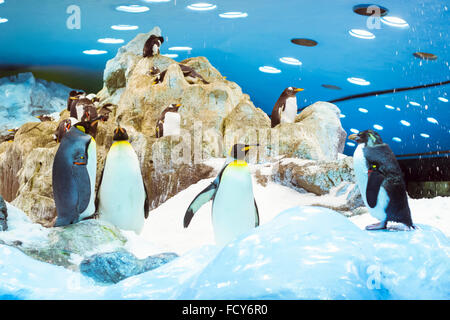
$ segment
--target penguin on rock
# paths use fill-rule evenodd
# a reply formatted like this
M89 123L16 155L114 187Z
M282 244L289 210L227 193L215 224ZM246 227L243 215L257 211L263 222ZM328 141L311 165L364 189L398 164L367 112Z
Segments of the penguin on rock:
M357 184L359 188L364 202L372 216L380 220L380 222L366 227L366 230L375 230L386 229L389 221L401 223L410 228L414 228L412 220L404 181L401 169L392 151L388 145L383 142L379 134L372 130L366 130L356 134L352 134L348 138L357 142L358 144L353 156L354 168Z
M251 173L245 160L246 155L250 149L259 145L239 144L234 145L230 152L231 159L229 159L216 178L210 185L197 195L188 208L184 217L184 228L188 227L195 213L208 201L213 200L212 209L212 222L217 245L224 245L245 232L259 226L259 217L258 208L254 197L253 190Z
M152 57L158 55L160 52L160 47L164 41L164 37L158 36L152 34L147 40L144 45L143 52L143 57Z
M159 138L165 136L176 135L180 135L180 125L181 119L180 115L178 111L181 105L182 104L172 104L165 109L164 109L156 123L156 137Z
M138 235L142 230L145 220L148 216L149 212L149 201L137 154L128 140L128 135L126 130L119 125L114 131L113 142L107 155L103 172L100 181L97 199L97 208L100 219L105 220L124 230L135 231Z
M297 113L298 108L297 103L296 94L299 92L305 90L301 88L287 87L282 93L278 99L272 111L271 118L271 126L272 128L276 126L281 123L294 123Z
M99 120L91 122L78 122L65 133L54 158L52 174L52 178L53 194L57 212L57 216L54 227L69 225L90 217L95 213L95 189L97 160L96 149L96 143L89 133L91 126Z

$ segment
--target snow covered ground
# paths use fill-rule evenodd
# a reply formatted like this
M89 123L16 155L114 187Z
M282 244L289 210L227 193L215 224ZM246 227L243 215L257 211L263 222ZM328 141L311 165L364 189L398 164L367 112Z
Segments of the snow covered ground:
M51 114L58 119L60 113L66 106L67 96L72 89L61 84L56 83L34 78L33 73L22 73L15 76L0 78L0 131L7 129L18 127L27 122L40 121L34 117L43 114Z
M39 299L450 299L450 271L449 212L450 198L410 200L413 218L419 229L412 231L390 231L368 232L362 229L373 220L366 215L349 218L331 210L319 207L302 206L311 200L312 194L303 194L271 182L265 187L254 183L254 192L260 210L261 226L221 248L214 244L211 222L211 204L207 204L196 213L188 229L184 229L182 223L185 211L191 201L213 179L207 179L194 184L151 212L141 235L124 231L129 240L126 248L141 258L164 251L178 252L180 257L162 267L127 279L115 285L101 286L76 272L34 260L14 248L0 245L0 298ZM8 205L11 231L4 232L9 239L31 237L36 241L46 236L46 229L29 222L24 214Z

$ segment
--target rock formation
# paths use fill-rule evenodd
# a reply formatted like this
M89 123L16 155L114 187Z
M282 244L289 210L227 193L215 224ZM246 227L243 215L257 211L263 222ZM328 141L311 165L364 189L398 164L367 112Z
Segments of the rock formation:
M273 180L291 187L323 195L343 181L352 181L351 164L346 160L338 160L338 154L344 149L345 135L339 120L340 110L335 106L325 102L318 102L306 108L298 115L295 123L283 124L271 129L269 117L251 101L236 83L227 80L203 57L190 58L181 62L200 74L208 83L188 84L177 62L164 56L142 58L142 48L150 34L161 35L158 27L147 33L138 35L126 45L120 48L116 56L107 62L104 74L104 88L96 95L100 100L100 107L111 102L109 120L99 124L96 138L98 155L97 187L107 152L112 143L113 132L117 123L126 128L141 163L141 168L148 190L152 209L179 192L202 179L214 177L218 170L203 161L213 157L224 157L235 142L261 143L255 154L249 153L253 162L276 164L279 169L273 176ZM51 176L53 158L58 146L53 140L52 135L57 125L54 121L27 123L19 129L13 142L0 142L0 193L5 199L26 212L32 220L46 226L50 226L56 214L52 193ZM171 103L180 103L181 127L182 132L180 136L155 137L155 125L161 111ZM154 85L154 78L151 74L152 67L167 71L163 81ZM279 163L279 156L311 160L294 166L287 159ZM63 120L69 116L67 111L62 111L60 116Z
M133 254L125 251L115 251L117 252L112 252L96 254L82 261L80 265L80 272L98 282L108 284L115 283L132 276L160 267L160 266L169 262L178 257L178 255L174 253L163 253L151 256L141 260L136 258Z

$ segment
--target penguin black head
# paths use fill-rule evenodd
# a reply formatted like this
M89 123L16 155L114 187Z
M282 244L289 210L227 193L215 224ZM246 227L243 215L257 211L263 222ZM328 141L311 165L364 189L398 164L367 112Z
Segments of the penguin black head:
M258 144L251 145L239 143L237 144L236 144L232 147L230 152L230 156L237 160L244 160L249 150L254 147L258 147L260 145Z
M293 97L299 92L305 90L301 88L291 87L286 88L283 92L283 94L284 94L289 97Z
M119 125L114 131L113 141L127 141L129 137L128 136L127 131Z
M154 76L162 72L160 70L158 67L153 66L150 70L150 75Z
M369 130L362 131L356 134L353 134L348 137L351 140L353 140L359 144L364 144L367 146L372 146L380 144L384 144L379 134L373 130L369 129Z
M178 112L178 111L181 106L181 104L172 104L166 109L168 113L169 112Z

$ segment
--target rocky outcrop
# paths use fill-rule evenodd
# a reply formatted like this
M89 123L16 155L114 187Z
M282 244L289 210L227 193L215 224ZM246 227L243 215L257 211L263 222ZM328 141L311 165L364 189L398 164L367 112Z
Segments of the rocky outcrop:
M318 161L294 159L283 159L279 162L274 174L274 180L281 184L297 190L304 190L319 195L323 195L329 193L332 188L339 186L343 181L354 183L353 164L351 157L345 157L335 161Z
M334 104L319 101L304 109L296 118L295 123L283 123L273 128L272 135L276 136L272 140L276 143L271 145L272 150L276 150L275 154L304 159L331 161L337 160L338 154L343 152L345 144L346 134L341 125L340 118L340 111Z
M7 209L6 204L4 200L0 194L0 231L5 231L8 229L7 220Z
M141 260L137 259L133 254L125 251L113 252L96 254L82 261L80 265L80 272L86 276L92 278L97 282L109 284L118 282L129 277L160 267L160 266L169 262L178 257L178 255L174 253L163 253L151 256Z
M52 228L48 234L46 241L42 241L29 243L20 241L11 242L6 244L16 247L28 255L38 260L65 267L74 270L78 270L79 263L84 259L98 252L104 252L122 248L127 240L116 227L106 222L99 220L86 220L69 226L63 227Z
M208 82L192 84L187 82L177 62L164 56L142 58L142 48L150 34L161 35L158 27L146 34L141 34L120 49L115 57L107 62L104 74L104 87L97 95L101 104L114 103L108 122L99 123L96 137L97 147L97 188L107 153L112 143L113 132L118 122L127 129L131 143L139 158L152 209L179 192L202 179L210 178L217 174L217 169L204 161L210 158L226 156L231 146L237 142L258 143L262 146L251 155L251 161L276 164L279 156L315 160L307 166L280 165L280 171L274 180L294 188L307 190L322 195L346 179L347 167L337 159L338 153L342 152L345 135L340 124L338 108L332 104L320 102L307 107L292 124L281 124L275 128L270 128L270 119L262 110L257 108L236 83L227 80L203 57L191 58L180 62L192 68ZM13 142L0 143L0 192L5 199L26 212L34 221L46 226L51 226L56 214L52 193L51 176L53 159L58 146L53 140L52 135L57 125L53 120L39 123L26 123L18 131ZM180 103L181 135L155 138L156 122L162 111L171 103ZM155 76L149 71L154 67L167 72L162 83L154 84ZM64 110L60 115L63 120L70 115Z

